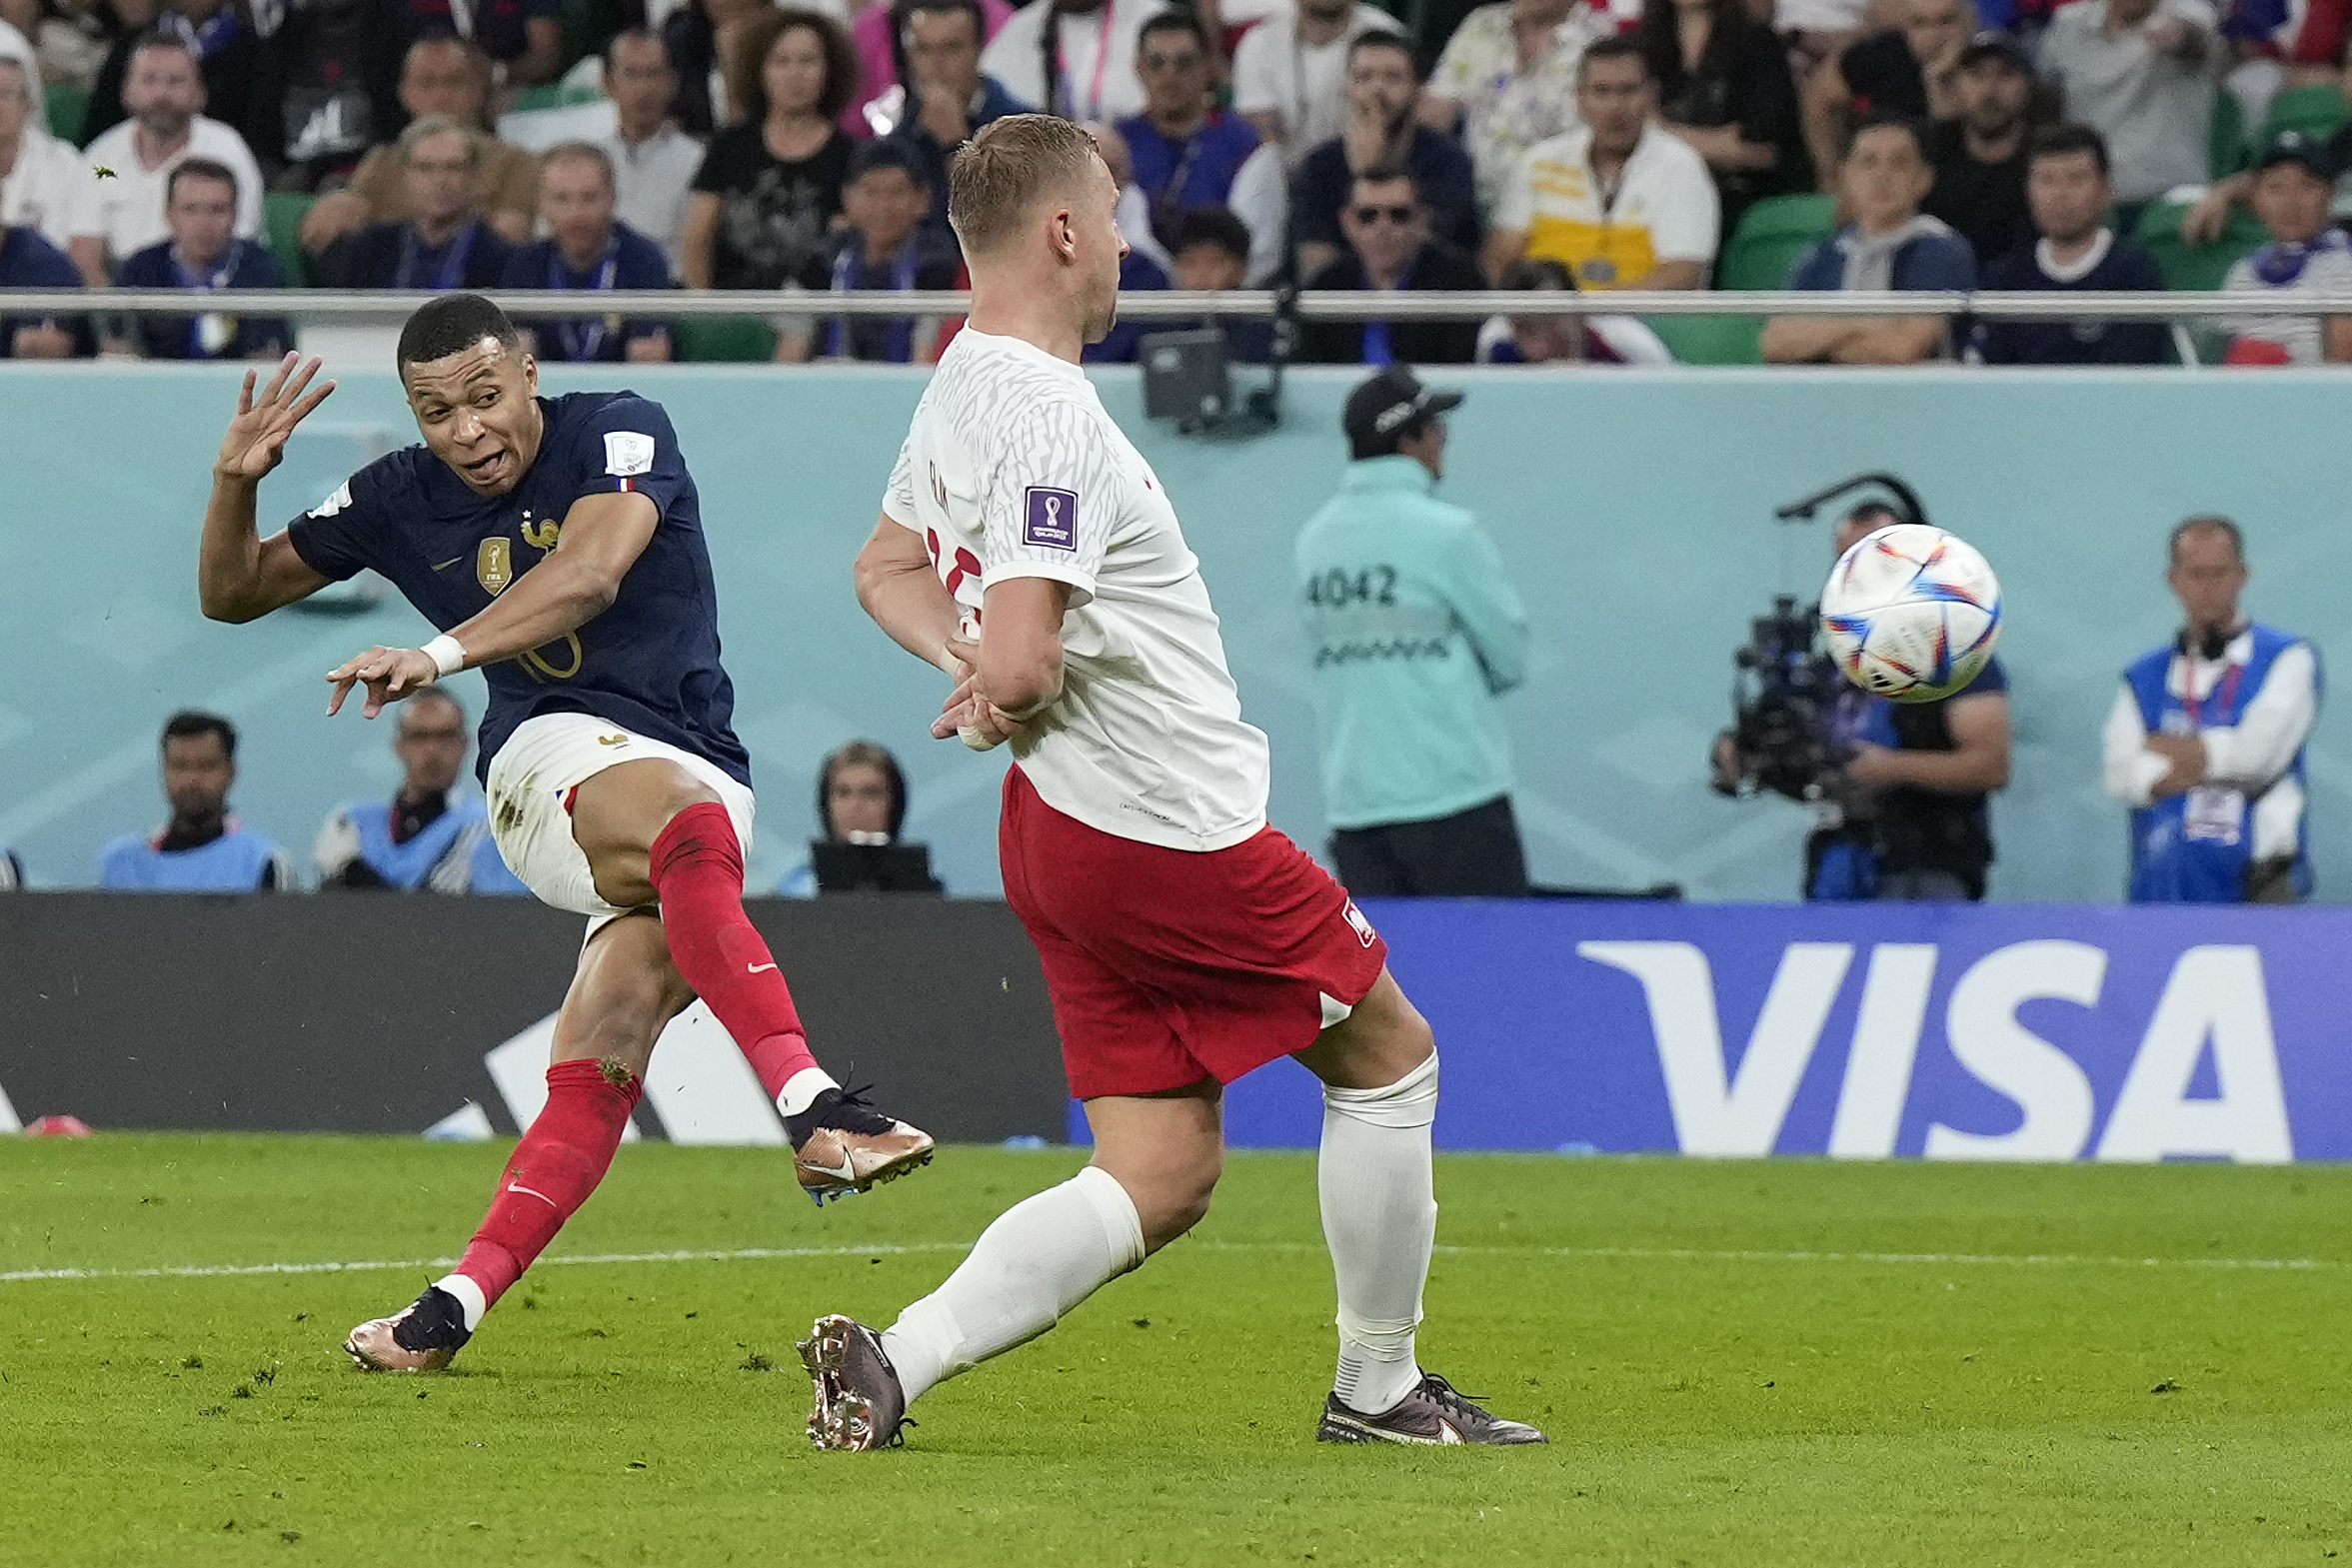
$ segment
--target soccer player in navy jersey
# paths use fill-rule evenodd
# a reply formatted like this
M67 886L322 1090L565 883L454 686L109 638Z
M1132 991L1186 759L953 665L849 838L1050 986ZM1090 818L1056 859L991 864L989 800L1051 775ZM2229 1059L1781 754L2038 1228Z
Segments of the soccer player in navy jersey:
M543 902L590 916L589 932L554 1037L546 1107L515 1148L487 1217L458 1266L401 1313L354 1328L346 1348L370 1370L439 1370L602 1179L641 1093L644 1072L660 1030L699 994L736 1039L785 1118L801 1185L820 1201L889 1180L931 1159L933 1139L844 1090L814 1061L788 987L741 902L754 805L747 753L731 730L732 687L719 661L716 595L694 484L663 408L626 391L539 398L535 365L506 314L480 295L447 295L417 310L399 337L397 367L424 443L383 457L269 540L256 533L256 491L296 427L334 388L309 389L320 362L288 356L257 400L250 370L215 468L200 561L201 606L210 619L246 623L370 567L391 580L442 633L420 649L373 647L331 672L330 716L361 686L366 718L464 668L482 668L491 693L478 748L494 835L508 864Z

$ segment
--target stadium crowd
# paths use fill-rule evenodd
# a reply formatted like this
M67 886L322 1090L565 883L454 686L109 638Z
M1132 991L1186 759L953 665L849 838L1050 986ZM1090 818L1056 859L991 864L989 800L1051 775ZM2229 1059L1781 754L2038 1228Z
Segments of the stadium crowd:
M1484 289L2339 290L2352 280L2352 249L2334 222L2351 145L2343 8L2236 0L1427 0L1396 13L1342 0L820 0L808 8L745 0L0 0L0 288L617 290L682 286L769 296L739 319L622 320L607 313L542 326L543 359L930 359L956 322L825 317L819 294L951 288L965 279L944 206L947 158L983 124L1035 107L1087 121L1123 186L1129 288ZM1309 324L1297 356L1327 362L2146 363L2202 351L2250 365L2352 358L2352 321L2293 316L2142 326L1980 324L1931 314L1874 321L1588 318L1581 332L1506 322ZM0 355L249 359L282 351L289 321L192 310L188 317L0 316ZM1265 358L1278 339L1262 322L1227 332L1236 358ZM1132 358L1132 330L1092 352Z

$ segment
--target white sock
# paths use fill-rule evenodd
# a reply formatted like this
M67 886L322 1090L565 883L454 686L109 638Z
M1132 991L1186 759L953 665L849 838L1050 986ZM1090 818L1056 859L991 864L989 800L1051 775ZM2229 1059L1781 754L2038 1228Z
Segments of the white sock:
M827 1089L840 1087L838 1082L821 1067L811 1066L796 1071L780 1089L776 1101L779 1112L788 1117L806 1112L817 1096Z
M486 1294L477 1282L465 1275L454 1273L436 1282L435 1287L449 1294L459 1302L465 1327L470 1334L478 1329L488 1309Z
M1435 1054L1389 1087L1367 1090L1324 1087L1325 1112L1318 1167L1321 1216L1336 1278L1340 1345L1334 1389L1343 1405L1364 1414L1382 1414L1409 1394L1422 1376L1414 1357L1414 1335L1433 1243L1435 1217L1430 1132L1436 1104L1437 1062Z
M907 1308L882 1338L910 1403L938 1382L1039 1336L1104 1283L1138 1266L1146 1256L1140 1216L1125 1188L1108 1172L1090 1165L1071 1180L1028 1198L997 1218L984 1232L971 1253L938 1290Z

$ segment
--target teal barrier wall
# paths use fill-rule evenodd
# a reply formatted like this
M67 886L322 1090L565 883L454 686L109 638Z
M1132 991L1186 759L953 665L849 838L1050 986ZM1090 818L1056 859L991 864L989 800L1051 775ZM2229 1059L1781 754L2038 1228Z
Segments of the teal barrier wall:
M1719 800L1700 778L1705 743L1726 718L1730 654L1775 588L1810 592L1826 565L1826 532L1773 526L1771 507L1856 470L1891 467L1912 479L1935 517L1985 550L2004 579L2018 740L2016 782L1996 807L1998 898L2103 899L2121 885L2122 815L2099 793L2096 740L2121 665L2168 634L2177 611L2160 581L2164 531L2190 510L2223 510L2250 530L2254 613L2331 646L2352 647L2352 547L2338 446L2352 382L2333 374L1466 372L1444 494L1482 514L1527 596L1536 629L1532 680L1507 703L1534 871L1548 882L1623 884L1676 879L1704 898L1790 896L1804 813L1786 802ZM0 366L0 430L10 468L0 492L0 831L43 883L88 883L104 840L160 819L154 732L171 708L213 706L244 727L239 814L305 857L319 820L340 798L387 793L397 777L385 728L323 717L326 669L372 641L416 642L423 624L398 604L341 616L286 613L245 629L210 625L195 612L194 557L210 462L235 395L235 372L196 367ZM923 378L900 371L632 368L626 381L668 404L699 480L722 588L726 645L764 800L754 879L779 876L814 828L811 781L819 757L847 738L872 735L902 756L913 783L911 831L930 840L952 891L996 892L993 810L1002 762L926 736L941 684L864 621L848 577ZM1219 608L1248 717L1273 737L1273 821L1314 847L1322 841L1310 698L1288 582L1290 539L1334 483L1343 458L1335 414L1351 378L1322 371L1292 377L1282 432L1249 443L1207 444L1144 424L1130 375L1106 374L1103 392L1175 497ZM343 384L263 492L272 525L325 496L353 465L413 434L389 373L336 365ZM2311 765L2321 896L2352 893L2352 769L2343 717L2323 716ZM592 384L555 371L556 390Z

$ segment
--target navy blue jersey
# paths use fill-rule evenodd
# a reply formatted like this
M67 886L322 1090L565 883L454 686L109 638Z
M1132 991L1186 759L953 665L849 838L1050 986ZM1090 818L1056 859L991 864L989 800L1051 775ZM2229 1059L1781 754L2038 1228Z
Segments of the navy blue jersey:
M480 497L422 444L394 452L358 472L336 494L289 525L292 547L313 570L338 582L370 567L389 579L436 628L448 632L475 616L556 548L561 523L576 500L633 490L655 502L662 519L609 609L564 639L483 669L491 697L479 736L478 774L486 781L491 759L516 728L541 713L584 713L706 759L749 786L749 756L731 729L733 688L721 665L716 592L695 489L665 410L631 392L572 394L541 402L545 425L541 451L520 484L505 497Z

